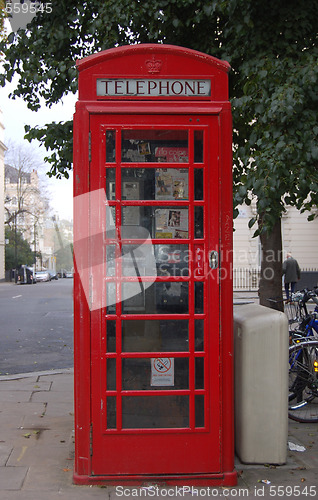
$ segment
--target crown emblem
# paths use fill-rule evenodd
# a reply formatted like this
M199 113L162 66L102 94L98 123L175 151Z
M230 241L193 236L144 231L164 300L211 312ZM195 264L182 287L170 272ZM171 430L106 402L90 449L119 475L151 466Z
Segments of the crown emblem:
M156 60L154 56L151 57L153 58L145 61L147 62L145 62L148 72L152 74L161 72L160 71L162 66L162 61L160 60Z

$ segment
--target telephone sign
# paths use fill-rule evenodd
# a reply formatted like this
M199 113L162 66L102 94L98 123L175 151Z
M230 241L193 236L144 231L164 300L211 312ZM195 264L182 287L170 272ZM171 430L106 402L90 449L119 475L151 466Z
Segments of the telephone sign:
M75 416L76 448L74 481L80 484L139 484L150 481L190 485L236 485L236 473L234 469L233 406L232 288L231 271L232 242L231 111L228 99L228 63L189 49L167 45L140 44L107 50L78 61L79 79L79 97L74 118L74 246Z
M101 79L97 79L97 96L110 96L114 97L127 96L125 97L134 96L144 97L163 96L169 97L178 96L192 97L197 96L210 96L211 90L211 84L210 80L189 80L167 79L160 79L156 80L150 79Z

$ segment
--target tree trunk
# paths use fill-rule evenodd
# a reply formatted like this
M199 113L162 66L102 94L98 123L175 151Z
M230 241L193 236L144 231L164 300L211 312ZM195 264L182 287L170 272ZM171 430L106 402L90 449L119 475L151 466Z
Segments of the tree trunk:
M275 224L270 234L266 230L260 234L262 249L261 276L260 279L259 290L260 304L283 312L282 274L282 246L281 223L281 218Z

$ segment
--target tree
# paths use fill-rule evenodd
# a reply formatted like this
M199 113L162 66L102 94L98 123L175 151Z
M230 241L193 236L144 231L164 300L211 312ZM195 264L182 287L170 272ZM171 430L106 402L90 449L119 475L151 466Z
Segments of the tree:
M72 270L73 266L73 243L70 242L70 222L61 220L59 224L55 216L52 217L54 228L54 243L56 263L56 268L62 275L64 271L68 270Z
M271 296L281 296L281 240L280 219L287 203L301 210L311 210L318 202L317 100L318 52L316 22L318 11L318 0L307 2L296 0L159 0L146 1L134 0L118 0L80 2L76 0L62 1L55 0L51 13L39 13L26 30L19 30L16 35L10 34L6 42L0 45L6 56L5 72L0 77L0 85L17 74L20 78L12 97L22 96L34 111L40 106L40 97L44 98L49 107L69 92L77 92L75 59L117 45L148 42L169 43L188 47L228 60L231 65L230 91L233 107L234 137L234 174L235 204L248 203L254 198L257 204L257 216L249 222L258 225L255 235L260 235L263 248L262 275L267 277L272 274L271 279L260 280L261 303L268 305L266 299ZM71 165L71 146L72 124L59 122L37 129L27 128L27 137L31 140L37 138L53 153L47 158L51 165L50 175L67 175Z
M67 244L61 248L58 249L56 253L56 267L59 271L63 271L64 270L69 271L73 269L73 244L69 243L65 243Z
M22 266L20 265L25 265L32 266L34 262L35 258L34 252L31 249L29 244L23 237L21 233L7 227L5 230L5 237L8 242L5 247L5 269L8 270Z
M44 213L45 207L45 203L38 203L41 196L39 186L37 171L41 166L36 154L32 148L28 148L22 144L20 145L11 143L8 147L5 158L6 193L5 204L6 219L4 223L11 227L20 215L23 220L25 214L38 218ZM29 227L24 229L30 229Z
M282 253L281 220L286 204L295 206L302 211L314 209L318 202L318 192L317 102L318 98L316 90L318 73L317 54L317 33L312 16L316 16L318 12L317 0L308 7L302 2L258 2L251 2L245 14L243 25L239 23L240 14L234 11L225 31L227 40L224 45L229 46L231 37L240 29L239 42L231 55L231 64L239 73L233 80L233 96L235 133L234 180L236 188L235 200L237 204L249 203L256 198L257 216L249 222L250 227L257 223L258 227L254 235L260 235L263 253L262 258L260 289L260 304L269 305L267 298L272 297L282 298L281 285L281 267ZM244 2L234 2L242 8ZM315 213L310 213L309 220L313 219Z
M4 8L5 4L5 1L4 0L0 0L0 39L2 39L5 30L4 26L5 14Z
M30 146L10 144L6 154L5 175L6 180L5 187L5 225L9 227L15 234L20 234L26 240L33 245L35 254L37 250L38 232L42 232L45 212L47 208L47 203L40 191L39 181L37 171L41 166L34 151ZM17 244L16 242L15 252L17 258Z

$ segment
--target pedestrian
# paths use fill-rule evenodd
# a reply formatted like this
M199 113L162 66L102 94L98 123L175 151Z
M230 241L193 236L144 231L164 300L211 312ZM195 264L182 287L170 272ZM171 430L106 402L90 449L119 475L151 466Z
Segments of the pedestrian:
M284 281L286 296L287 300L289 300L289 292L294 293L295 289L296 282L300 279L300 269L297 260L292 257L291 253L287 253L286 259L283 263L283 269Z

